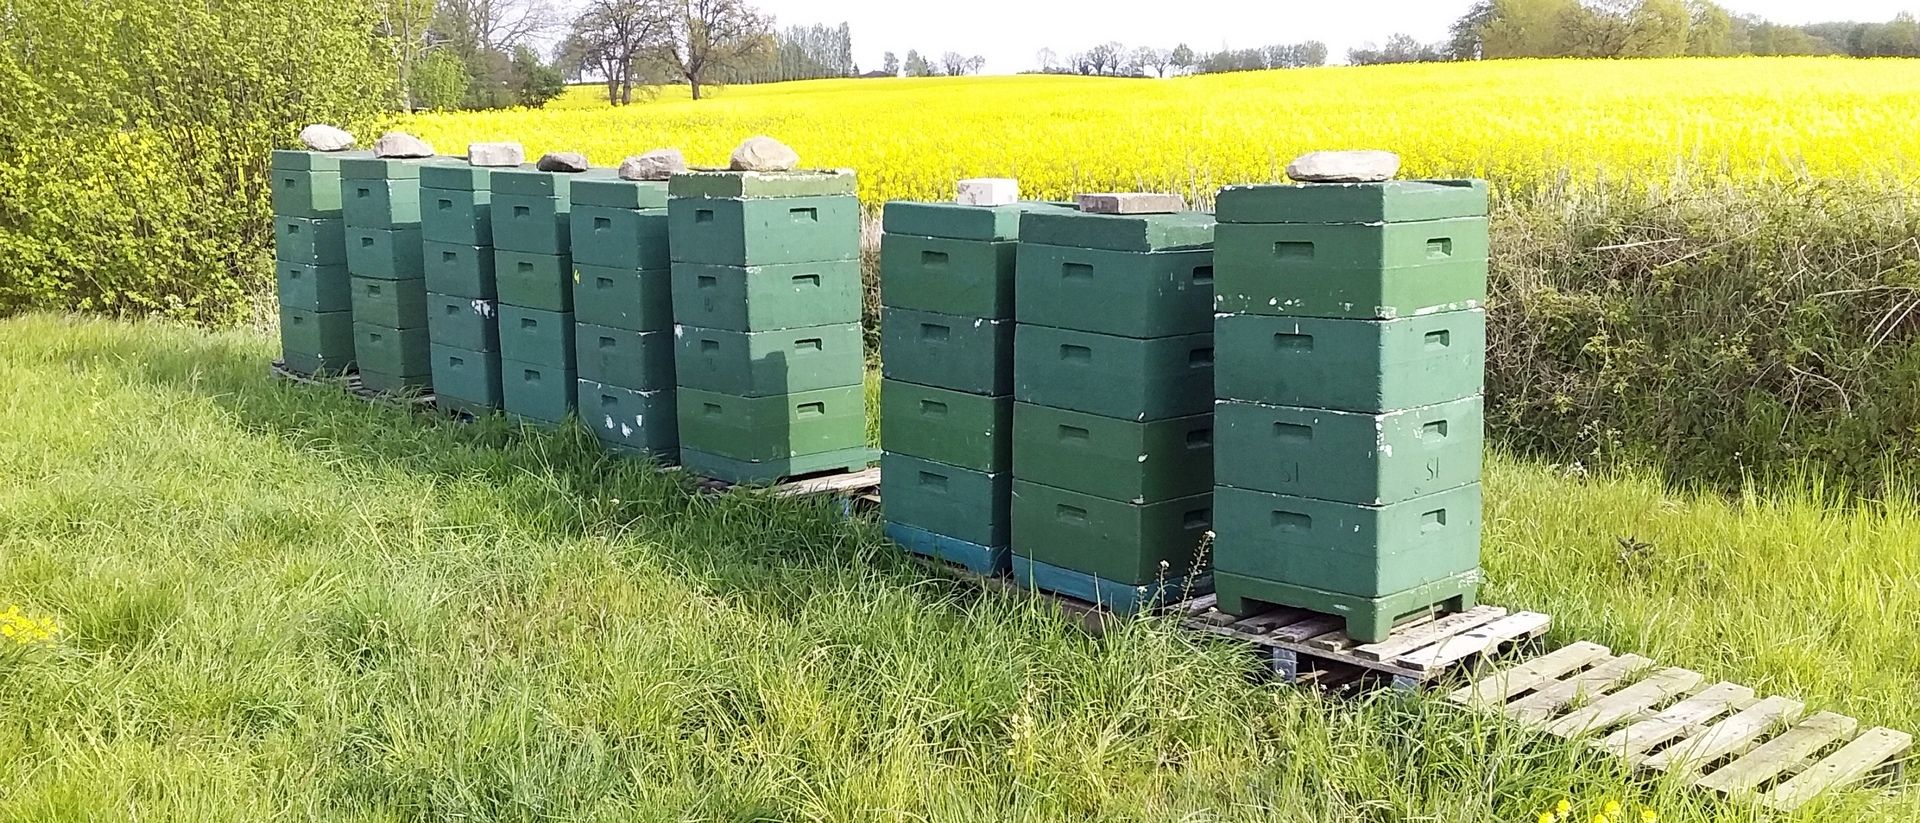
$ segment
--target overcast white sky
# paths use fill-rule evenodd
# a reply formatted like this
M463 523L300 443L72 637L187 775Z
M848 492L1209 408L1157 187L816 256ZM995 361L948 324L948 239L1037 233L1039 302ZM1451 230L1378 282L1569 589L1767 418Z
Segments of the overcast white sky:
M757 5L776 16L781 25L850 22L859 66L864 72L879 68L885 50L903 56L910 48L932 57L950 50L987 57L987 73L1010 73L1034 67L1038 50L1048 46L1063 56L1112 39L1133 46L1169 47L1184 41L1200 52L1316 39L1328 43L1336 61L1353 45L1383 42L1390 33L1406 32L1426 42L1444 39L1448 25L1470 6L1473 0L953 0L758 0ZM1734 12L1758 14L1775 21L1798 23L1834 20L1886 21L1902 10L1920 10L1920 0L1722 0Z

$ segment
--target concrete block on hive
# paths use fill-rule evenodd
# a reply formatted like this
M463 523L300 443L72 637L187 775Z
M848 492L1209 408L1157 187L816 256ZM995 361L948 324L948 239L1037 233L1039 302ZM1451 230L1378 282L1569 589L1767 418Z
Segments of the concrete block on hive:
M1174 194L1131 192L1127 193L1097 193L1076 195L1076 202L1080 210L1087 213L1115 215L1128 214L1160 214L1181 212L1187 208L1183 197Z
M1019 184L1016 179L1004 178L976 178L960 180L957 185L956 203L965 206L1009 206L1019 201Z

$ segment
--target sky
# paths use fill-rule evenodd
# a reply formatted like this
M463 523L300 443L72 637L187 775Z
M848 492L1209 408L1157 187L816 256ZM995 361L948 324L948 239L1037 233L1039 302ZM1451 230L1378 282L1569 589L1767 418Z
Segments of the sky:
M903 57L912 48L932 58L948 50L987 57L986 73L1011 73L1037 66L1037 51L1049 47L1062 56L1106 41L1169 48L1183 41L1201 52L1313 40L1327 42L1336 61L1351 47L1383 42L1391 34L1404 31L1423 41L1443 41L1449 24L1473 4L1470 0L1023 0L756 0L756 5L775 16L780 26L850 22L858 64L864 72L879 68L886 50ZM1737 13L1757 14L1779 23L1800 23L1839 20L1886 21L1902 10L1920 11L1920 0L1722 0L1722 5Z

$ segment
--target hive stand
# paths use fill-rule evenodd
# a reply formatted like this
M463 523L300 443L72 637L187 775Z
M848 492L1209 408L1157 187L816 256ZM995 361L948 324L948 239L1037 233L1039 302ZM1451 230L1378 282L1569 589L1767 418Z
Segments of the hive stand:
M366 387L357 371L339 375L316 376L302 375L288 368L283 361L274 360L270 370L273 377L302 385L319 386L345 389L350 395L371 403L399 407L419 409L435 409L435 396L431 391L404 395L398 395L380 392Z

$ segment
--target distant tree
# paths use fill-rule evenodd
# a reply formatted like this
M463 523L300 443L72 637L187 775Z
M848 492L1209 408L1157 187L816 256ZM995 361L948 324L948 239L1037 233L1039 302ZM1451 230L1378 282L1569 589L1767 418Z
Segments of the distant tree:
M1172 50L1147 47L1142 46L1133 52L1132 62L1143 74L1148 71L1152 71L1156 77L1165 78L1172 65Z
M883 62L881 70L885 73L892 76L898 76L900 69L900 61L893 51L886 51L883 57Z
M1627 15L1629 32L1625 46L1615 57L1671 57L1684 55L1687 50L1691 17L1682 0L1639 0Z
M375 31L376 43L384 47L397 76L398 106L402 111L411 111L413 106L413 70L422 64L433 44L430 38L430 31L436 0L377 0L375 7L377 15Z
M565 79L558 69L542 60L532 48L524 45L515 47L513 54L511 80L518 105L534 108L542 107L564 93L566 86Z
M1725 56L1739 53L1734 40L1734 18L1724 8L1715 3L1704 0L1688 0L1687 9L1690 18L1687 30L1687 43L1686 54L1693 56Z
M1423 44L1411 36L1403 33L1397 33L1390 36L1385 46L1377 48L1370 45L1348 50L1348 60L1351 64L1361 65L1426 62L1437 62L1445 59L1444 50L1438 46Z
M702 98L703 88L717 74L763 55L773 46L769 20L756 9L741 0L663 0L668 10L669 35L655 51L655 58L688 84L694 101Z
M1447 47L1447 56L1453 60L1476 60L1484 57L1484 40L1487 27L1497 19L1498 12L1494 0L1477 0L1466 13L1450 26Z
M974 55L966 59L964 67L965 71L969 74L979 74L984 68L987 62L986 57L979 55Z
M1118 74L1122 66L1126 52L1124 46L1117 42L1108 42L1094 47L1085 52L1084 59L1087 69L1081 73L1099 75Z
M605 79L609 103L616 106L631 104L636 85L645 85L641 74L650 60L666 48L671 32L670 9L659 0L590 0L572 23L569 44L584 63Z
M959 76L966 73L967 59L965 55L952 51L948 51L941 56L938 65L941 73L948 76Z
M1058 59L1057 53L1053 49L1043 47L1036 54L1036 60L1042 72L1049 72L1053 70Z
M1169 60L1172 67L1177 70L1188 71L1195 67L1198 60L1192 48L1185 43L1181 43L1169 52Z
M935 71L931 63L916 50L909 50L904 63L904 74L909 77L925 77L934 75Z

